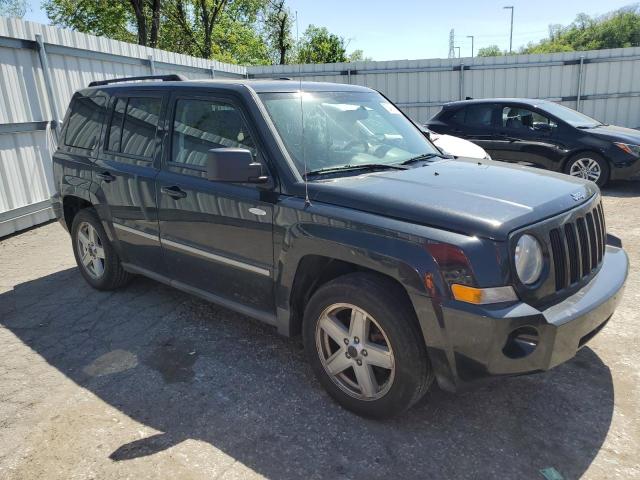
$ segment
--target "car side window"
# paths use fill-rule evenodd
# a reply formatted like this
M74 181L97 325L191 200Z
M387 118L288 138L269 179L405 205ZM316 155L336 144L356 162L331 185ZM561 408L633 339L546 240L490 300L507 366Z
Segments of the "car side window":
M64 144L68 146L90 150L96 146L100 135L105 113L106 98L102 96L87 97L78 95L73 100L64 138Z
M483 127L488 128L492 126L492 116L494 109L493 105L477 104L479 105L469 105L455 112L450 118L455 124L476 127Z
M172 150L171 161L188 167L206 167L209 149L231 147L249 149L255 157L256 153L255 144L239 110L231 104L226 102L195 99L177 99L175 109L172 137Z
M154 97L131 97L129 98L117 98L112 113L107 142L107 151L149 158L153 158L156 142L156 135L163 99Z
M557 126L557 124L549 118L538 113L524 108L507 106L502 109L502 127L511 130L529 131L540 130L546 130Z

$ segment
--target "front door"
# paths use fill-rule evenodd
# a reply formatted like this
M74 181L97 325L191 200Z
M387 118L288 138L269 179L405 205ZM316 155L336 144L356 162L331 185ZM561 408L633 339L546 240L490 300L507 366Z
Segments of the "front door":
M234 184L209 181L206 177L207 151L213 148L236 147L250 149L260 162L263 158L238 105L230 100L177 96L171 100L172 112L168 118L169 139L162 170L157 179L161 239L167 274L175 281L255 310L274 313L275 307L273 296L273 205L269 200L272 194L262 187L249 184Z
M507 161L534 165L546 168L554 169L563 152L558 148L555 138L557 134L557 124L547 117L533 110L513 105L502 105L498 130L493 147L496 153L494 158Z
M112 224L123 262L158 272L162 267L156 203L156 189L155 182L162 150L158 126L168 99L158 92L128 91L124 95L112 97L107 127L102 150L93 168L93 180L99 187L96 192L99 202L97 206L101 218Z

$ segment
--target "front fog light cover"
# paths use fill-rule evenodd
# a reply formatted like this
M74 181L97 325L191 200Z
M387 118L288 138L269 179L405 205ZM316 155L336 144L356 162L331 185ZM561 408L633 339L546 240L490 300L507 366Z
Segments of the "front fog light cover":
M530 285L539 280L543 267L543 258L542 249L539 242L532 235L524 234L518 240L515 251L515 260L516 272L521 282L526 285Z

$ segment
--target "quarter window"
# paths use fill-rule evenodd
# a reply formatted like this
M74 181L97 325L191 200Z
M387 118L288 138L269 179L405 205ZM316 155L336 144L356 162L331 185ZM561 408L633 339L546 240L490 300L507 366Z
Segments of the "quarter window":
M161 98L143 97L133 97L129 98L118 98L114 106L109 132L108 143L108 150L115 152L144 157L152 158L155 150L155 142L162 102Z
M545 116L530 110L518 107L504 107L502 111L502 127L513 130L536 130L542 128L541 125L545 125L548 127L556 127L557 124Z
M101 130L104 117L105 97L99 96L92 97L76 96L72 104L71 111L66 129L64 141L65 145L85 149L92 149L96 146Z
M176 103L172 139L172 161L178 163L196 167L205 167L209 150L215 148L235 147L249 149L255 156L256 152L255 144L239 111L232 105L224 102L189 99L179 99Z

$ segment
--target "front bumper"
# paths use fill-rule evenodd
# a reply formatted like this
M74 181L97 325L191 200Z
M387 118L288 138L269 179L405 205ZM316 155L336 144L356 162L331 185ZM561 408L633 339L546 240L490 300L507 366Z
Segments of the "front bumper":
M417 309L426 340L430 358L441 388L453 391L485 377L500 375L516 375L547 370L572 358L605 324L611 317L621 298L628 271L628 258L623 249L613 246L607 246L600 270L588 284L561 302L544 309L538 309L521 302L507 307L492 305L479 306L453 301L445 301L437 304L431 300L431 308L424 303ZM537 346L524 356L513 357L513 349L505 348L514 330L524 328L538 333Z
M610 180L636 180L640 179L640 159L635 157L626 161L617 163L615 162L611 164L612 168L610 170Z

